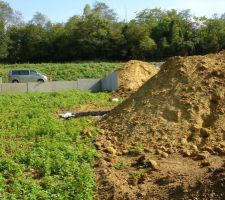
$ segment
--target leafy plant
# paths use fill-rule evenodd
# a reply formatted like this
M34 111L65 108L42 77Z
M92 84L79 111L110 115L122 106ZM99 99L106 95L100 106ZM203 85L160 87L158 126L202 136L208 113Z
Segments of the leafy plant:
M97 130L95 126L95 119L88 117L78 119L66 120L64 121L58 118L57 113L61 110L73 110L81 105L88 104L93 104L98 107L114 104L108 100L109 96L104 93L92 93L85 91L68 91L66 92L14 94L6 94L0 95L0 137L1 141L0 146L0 199L71 199L81 199L85 200L93 199L93 192L95 188L95 182L93 173L91 167L99 156L92 142L97 136ZM83 130L87 128L94 133L88 137L82 137Z
M139 169L134 171L131 173L131 175L132 177L138 180L139 179L141 178L141 175L142 177L145 172L145 170L143 169Z
M119 170L126 169L128 168L130 164L125 160L120 160L115 164L115 168Z
M99 62L98 62L88 62L84 63L68 63L62 64L54 63L32 64L9 64L1 65L0 68L0 77L3 77L3 82L7 82L8 80L8 72L13 69L31 69L39 71L48 76L49 80L56 81L68 80L69 81L85 78L101 78L109 74L122 66L122 63Z
M130 148L129 151L130 153L139 155L140 154L143 152L143 144L139 142L135 144L134 147Z

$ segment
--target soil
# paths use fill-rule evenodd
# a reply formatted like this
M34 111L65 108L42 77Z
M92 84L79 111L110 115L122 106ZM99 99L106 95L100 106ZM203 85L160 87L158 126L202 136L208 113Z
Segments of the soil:
M99 122L102 134L98 141L95 142L96 147L103 155L95 167L96 175L99 185L96 195L96 199L183 199L211 199L220 200L225 199L225 50L219 53L202 56L180 57L174 57L168 60L161 68L158 74L150 79L135 93L120 105L113 110Z
M58 116L60 114L69 112L72 113L88 112L94 111L92 112L97 111L110 111L115 107L114 105L110 106L104 106L100 107L92 104L86 104L82 105L78 106L80 107L73 108L69 110L62 109L62 110L57 111L56 115Z
M143 84L157 73L158 73L159 69L153 65L149 63L137 60L130 60L124 67L116 71L118 75L119 88L114 94L114 96L127 97L129 96L138 90Z

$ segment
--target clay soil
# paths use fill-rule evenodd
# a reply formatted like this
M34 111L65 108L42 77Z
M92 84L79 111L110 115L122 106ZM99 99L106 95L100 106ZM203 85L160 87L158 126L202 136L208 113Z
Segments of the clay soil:
M101 130L101 137L95 143L97 149L101 152L102 156L95 167L96 177L99 183L96 195L96 199L143 199L151 200L178 199L199 199L225 200L225 50L217 54L212 54L204 56L176 57L169 59L162 67L158 74L153 77L143 85L140 89L124 102L113 110L98 123Z
M119 89L113 94L114 96L127 97L129 96L138 90L143 84L157 73L158 73L159 69L153 65L146 62L141 61L137 60L130 60L125 66L120 69L116 71L118 75Z

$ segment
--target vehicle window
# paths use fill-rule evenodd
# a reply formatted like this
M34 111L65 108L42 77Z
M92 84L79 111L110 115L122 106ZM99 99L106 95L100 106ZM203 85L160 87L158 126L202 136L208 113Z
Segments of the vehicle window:
M20 75L20 71L12 71L12 75Z
M29 75L29 71L27 70L21 70L20 73L20 75Z
M37 72L33 70L30 70L30 75L37 75Z

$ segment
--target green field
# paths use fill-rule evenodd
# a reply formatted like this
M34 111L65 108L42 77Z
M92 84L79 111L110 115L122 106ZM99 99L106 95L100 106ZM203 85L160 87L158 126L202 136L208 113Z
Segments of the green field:
M0 95L0 138L0 199L7 199L11 200L24 199L56 199L54 200L67 199L88 200L93 198L93 193L96 185L91 167L99 156L92 143L98 133L95 124L95 118L87 117L77 119L63 120L59 119L57 113L67 110L73 110L84 104L93 105L98 108L111 105L113 104L106 93L92 93L85 91L68 91L57 93L36 93L24 94Z
M66 80L70 81L72 80L76 80L79 78L100 78L109 74L114 71L114 70L119 68L122 67L123 63L97 62L86 62L82 63L68 63L64 64L56 63L31 64L1 64L0 67L0 77L3 77L3 82L7 82L9 70L14 69L31 69L36 70L51 78L53 81Z
M12 69L31 69L36 70L46 75L54 81L69 80L67 81L76 80L80 78L101 78L109 74L115 70L120 68L126 63L118 62L83 62L79 63L68 63L62 64L58 63L54 63L32 64L0 64L0 77L4 78L3 79L3 83L8 81L8 72ZM159 67L162 63L163 62L152 62L150 63Z

